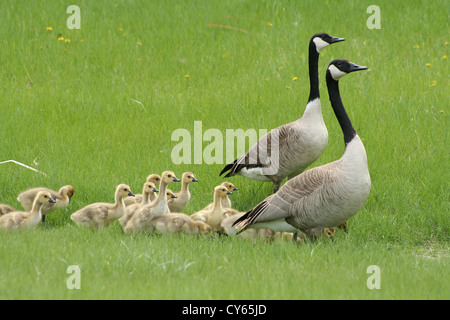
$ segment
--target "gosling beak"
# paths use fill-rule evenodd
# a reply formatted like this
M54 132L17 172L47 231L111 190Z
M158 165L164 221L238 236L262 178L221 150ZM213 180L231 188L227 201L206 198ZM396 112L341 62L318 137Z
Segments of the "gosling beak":
M174 194L170 196L172 197L170 198L176 198L178 197Z
M331 44L339 42L345 41L345 38L343 38L335 37L331 36L331 40L330 44Z
M152 189L152 191L156 193L160 191L155 187L155 188Z
M51 203L57 203L55 202L57 201L52 198L51 198L47 201Z
M227 190L227 194L230 195L233 193Z
M198 182L198 178L197 180L194 176L194 178L192 178L192 182Z
M233 191L238 191L239 189L237 187L233 187Z
M133 196L134 198L135 194L133 193L132 193L131 189L128 194L128 196Z
M175 177L173 178L173 182L180 182L181 180Z

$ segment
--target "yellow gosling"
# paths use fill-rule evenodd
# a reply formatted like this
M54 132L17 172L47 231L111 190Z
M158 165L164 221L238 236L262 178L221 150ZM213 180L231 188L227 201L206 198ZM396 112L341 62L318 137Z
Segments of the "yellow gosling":
M122 199L127 196L134 196L129 186L125 184L121 184L116 188L115 197L115 203L94 203L83 208L77 211L71 215L71 219L80 227L92 227L96 229L100 229L108 226L108 225L122 217L126 210Z
M181 183L182 181L182 186L180 191L174 195L176 195L176 198L170 203L169 204L169 208L171 212L181 212L185 207L189 201L191 196L191 195L189 191L189 184L193 182L198 182L198 180L197 180L192 172L185 172L182 176Z
M167 187L170 183L181 181L175 175L172 171L166 171L162 173L159 193L155 201L143 206L136 211L132 217L128 222L123 229L125 233L129 233L147 232L152 231L152 227L151 222L154 218L161 216L170 212L168 205L167 194Z
M0 217L0 229L8 231L18 230L21 231L33 229L38 225L42 218L42 208L49 203L55 203L55 199L52 198L51 193L44 191L42 191L37 193L30 211L29 212L13 211Z

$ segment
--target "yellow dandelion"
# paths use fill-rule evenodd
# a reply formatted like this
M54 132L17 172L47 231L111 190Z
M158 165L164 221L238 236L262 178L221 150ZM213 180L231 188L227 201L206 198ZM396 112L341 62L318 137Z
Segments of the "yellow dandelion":
M284 68L285 67L281 66L280 65L279 70L283 70Z
M137 61L141 61L141 58L137 58Z
M421 48L418 46L420 45L416 45L412 48L417 49Z
M426 66L431 66L431 63L426 63Z
M62 36L57 39L60 41L64 41L64 36L63 38Z
M445 42L444 45L447 46L448 44L448 42Z
M294 81L298 80L298 77L293 77L292 80Z
M437 81L435 80L433 80L431 84L432 87L437 85Z
M288 86L285 86L286 89L290 89L292 87Z
M40 46L39 49L43 49L43 46Z
M84 42L85 40L84 39L80 39L80 42Z
M138 41L137 44L140 46L142 46L142 43Z
M121 28L117 29L121 32L123 31L123 28Z
M445 112L442 108L439 112L442 114L446 113Z
M268 81L269 81L269 78L266 78L263 80Z
M187 74L183 77L187 78L191 77Z
M441 58L446 59L447 59L447 55L445 55Z
M269 22L266 24L271 27L273 26L273 24Z
M51 31L54 29L51 27L47 27L46 29L47 31Z
M66 44L67 43L70 42L70 39L65 39Z

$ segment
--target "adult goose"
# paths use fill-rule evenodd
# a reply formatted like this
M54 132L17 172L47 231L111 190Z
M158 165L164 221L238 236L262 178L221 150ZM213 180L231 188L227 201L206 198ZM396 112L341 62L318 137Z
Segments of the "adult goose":
M268 197L250 211L244 215L233 224L238 233L250 227L259 228L268 228L278 231L296 232L296 230L300 230L310 237L319 236L322 229L337 226L343 223L360 210L369 195L371 184L365 149L360 138L354 129L341 100L339 91L338 80L347 73L368 69L345 60L333 60L327 69L326 80L331 104L344 136L345 150L341 158L335 161L306 171L285 183L278 192Z
M226 166L219 175L229 171L224 177L230 177L238 174L253 180L273 183L274 193L278 191L282 181L286 176L290 179L302 172L320 156L328 144L328 133L322 115L319 90L318 61L320 51L328 45L345 40L345 39L331 36L325 33L319 33L312 36L309 45L309 68L310 92L305 111L302 117L295 121L281 126L272 130L261 138L256 144L252 146L246 154Z

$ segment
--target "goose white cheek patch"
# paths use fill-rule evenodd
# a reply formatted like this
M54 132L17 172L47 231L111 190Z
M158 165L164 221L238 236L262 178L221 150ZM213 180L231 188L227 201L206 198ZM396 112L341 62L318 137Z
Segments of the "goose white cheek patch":
M333 79L337 81L338 80L342 77L348 73L343 72L333 65L331 65L328 69L330 72Z
M316 46L317 51L319 54L320 50L321 50L329 45L330 44L320 38L316 37L313 40Z

